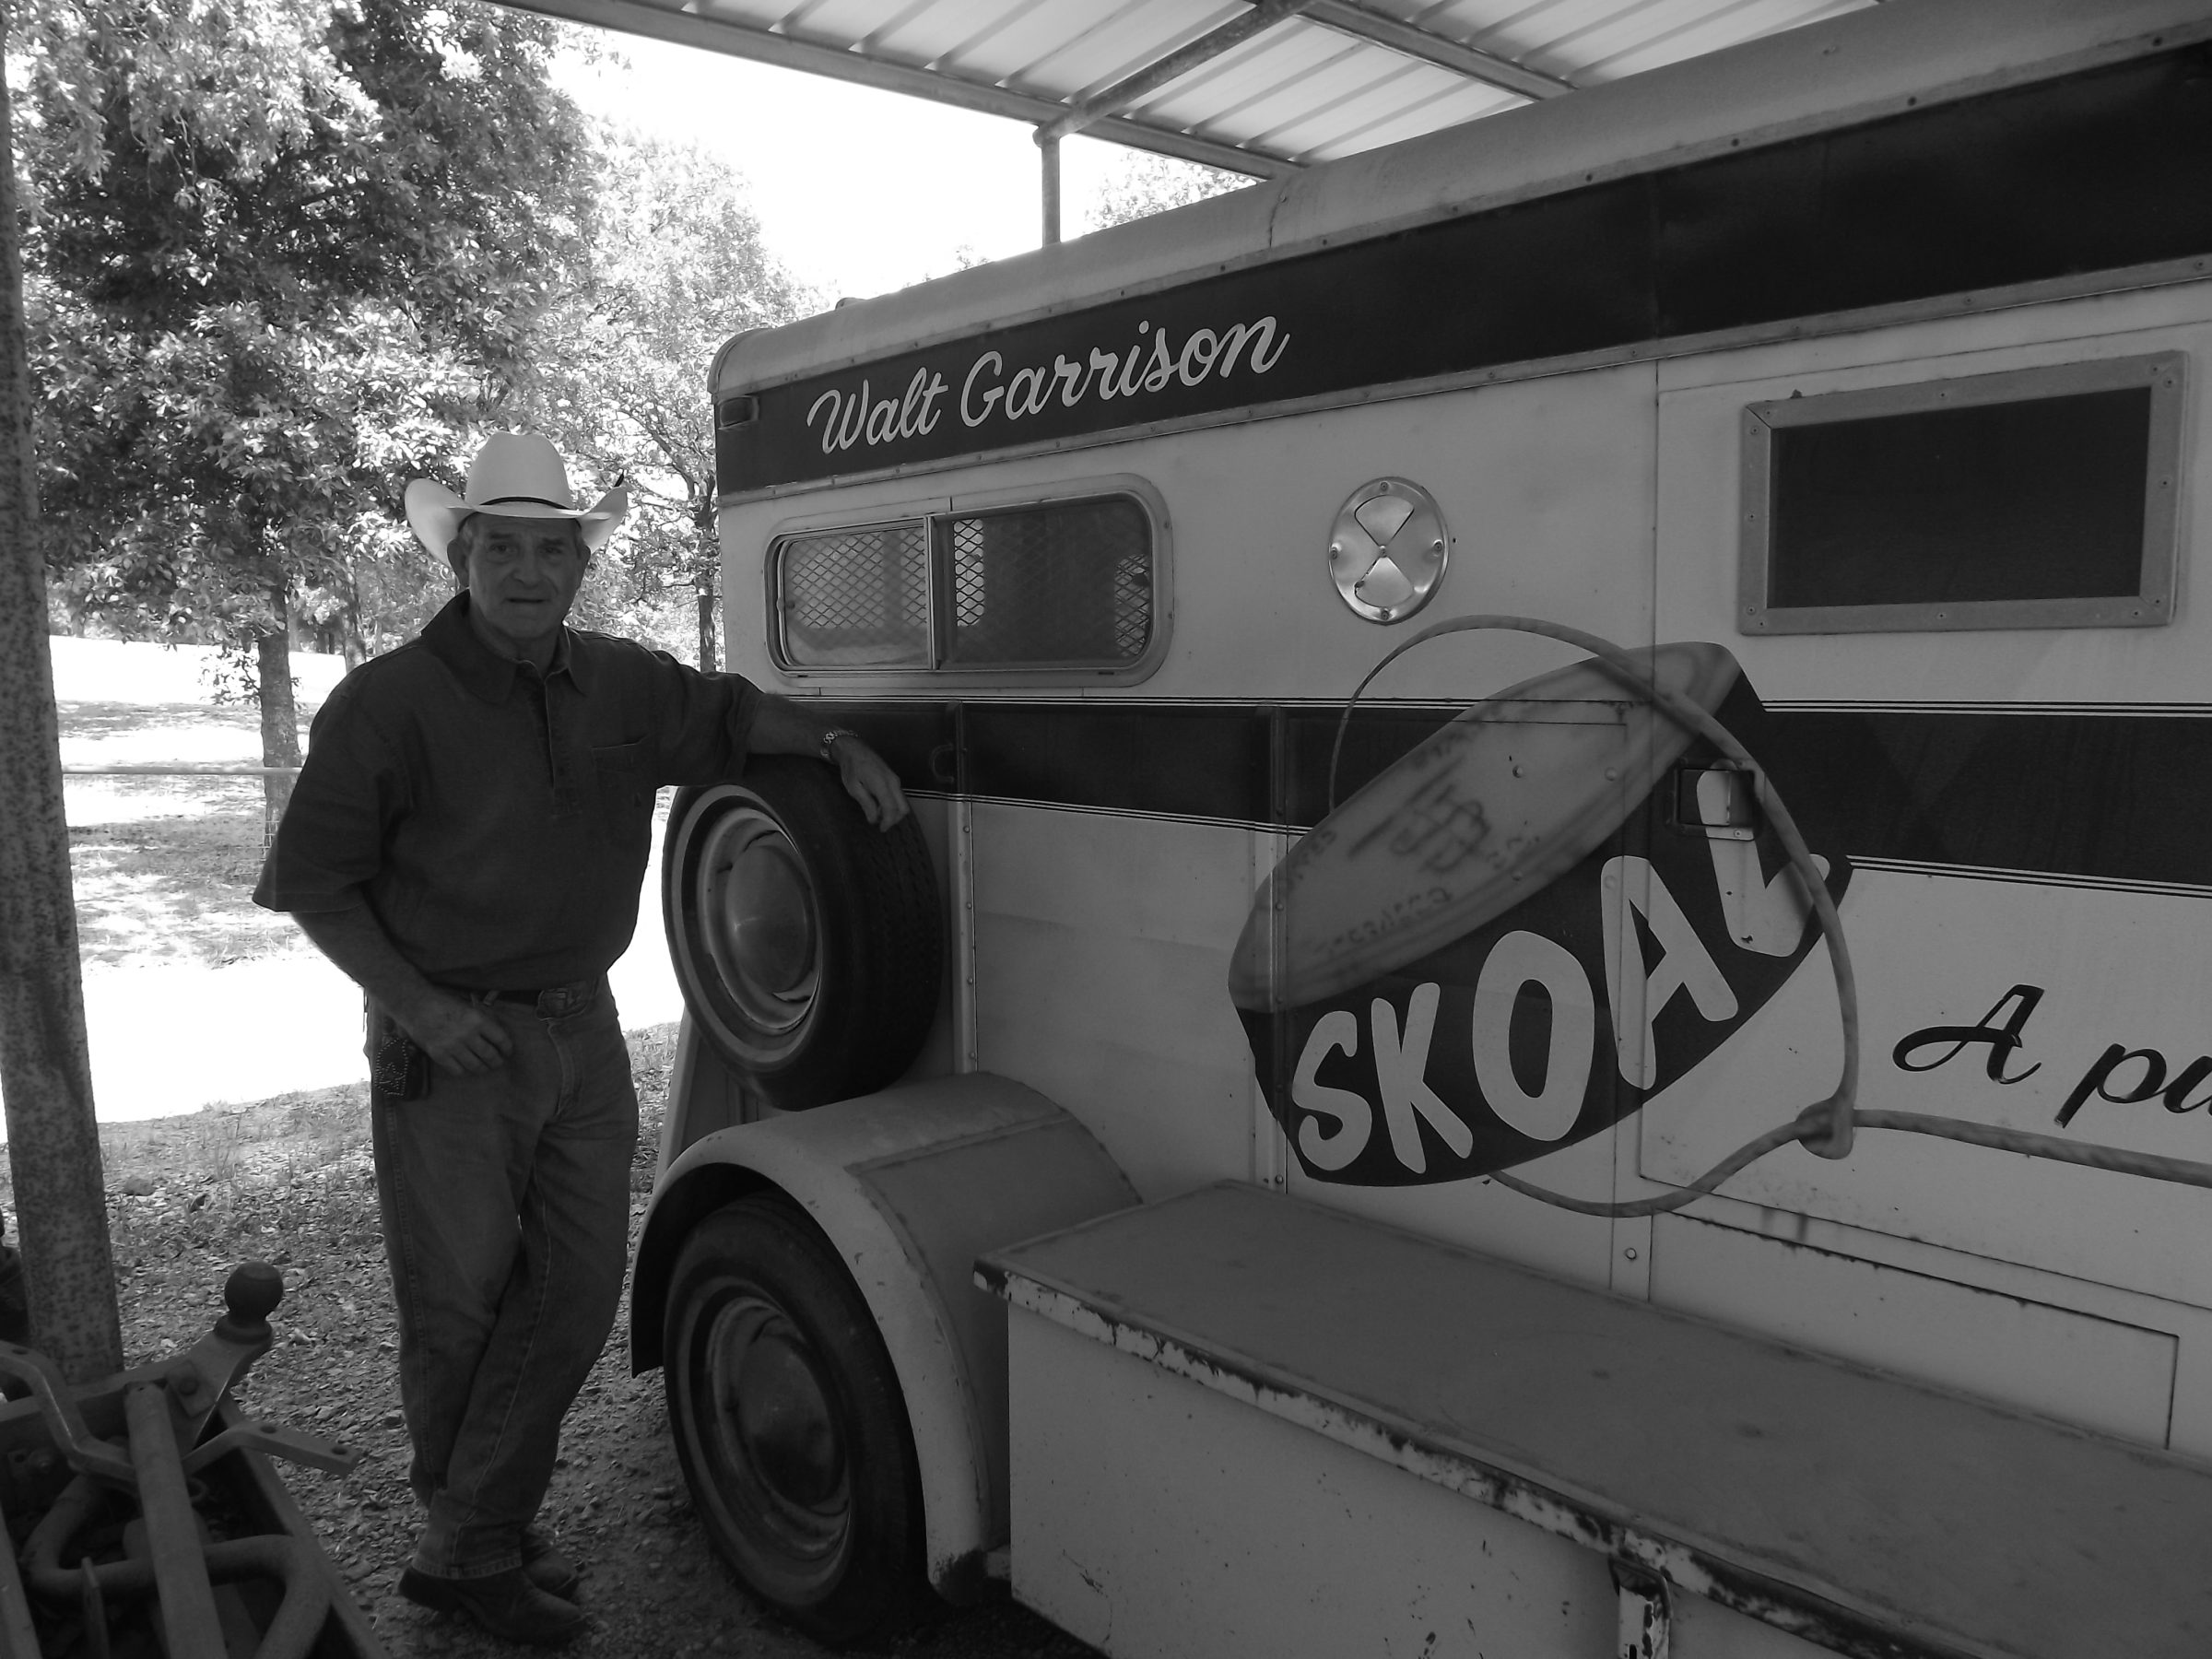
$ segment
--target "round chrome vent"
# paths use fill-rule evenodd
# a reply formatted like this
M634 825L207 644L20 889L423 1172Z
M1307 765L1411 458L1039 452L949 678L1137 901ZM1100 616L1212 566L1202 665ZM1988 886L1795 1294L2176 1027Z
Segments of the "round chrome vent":
M1330 574L1347 607L1367 620L1388 624L1416 614L1430 600L1444 576L1451 539L1439 507L1428 491L1404 478L1384 477L1361 486L1344 503L1332 524L1328 551Z

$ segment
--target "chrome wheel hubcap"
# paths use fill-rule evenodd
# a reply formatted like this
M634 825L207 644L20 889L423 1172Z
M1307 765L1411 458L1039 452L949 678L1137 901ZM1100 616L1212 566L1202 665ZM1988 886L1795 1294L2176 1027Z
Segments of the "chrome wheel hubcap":
M755 808L741 806L713 825L699 857L696 900L707 948L724 990L749 1023L763 1033L784 1033L797 1029L812 1011L818 977L818 918L803 861L777 823Z

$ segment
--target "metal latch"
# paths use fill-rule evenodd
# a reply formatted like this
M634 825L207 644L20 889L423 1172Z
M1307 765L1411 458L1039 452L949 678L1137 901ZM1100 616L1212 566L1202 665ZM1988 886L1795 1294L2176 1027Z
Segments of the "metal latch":
M1618 1621L1614 1652L1617 1659L1669 1659L1671 1645L1671 1598L1667 1583L1657 1572L1634 1562L1614 1558L1608 1562L1617 1594Z
M1759 823L1756 775L1736 765L1716 765L1704 767L1686 766L1677 769L1673 816L1676 828L1713 840L1748 841L1756 839Z

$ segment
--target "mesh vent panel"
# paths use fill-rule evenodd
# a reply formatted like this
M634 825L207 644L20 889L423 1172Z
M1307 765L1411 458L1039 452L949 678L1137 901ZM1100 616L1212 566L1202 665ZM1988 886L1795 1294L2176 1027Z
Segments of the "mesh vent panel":
M927 540L924 522L916 521L792 537L782 542L779 582L785 652L793 666L930 666Z
M959 517L950 521L951 616L947 666L1129 663L1141 657L1151 638L1151 541L1147 513L1133 500L1110 499L1052 503L1008 512Z

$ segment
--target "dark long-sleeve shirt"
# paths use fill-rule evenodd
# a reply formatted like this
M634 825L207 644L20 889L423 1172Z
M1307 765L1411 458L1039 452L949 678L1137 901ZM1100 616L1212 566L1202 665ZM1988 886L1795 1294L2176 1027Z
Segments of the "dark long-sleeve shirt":
M465 593L445 606L414 641L354 670L336 688L313 722L309 753L253 897L260 906L287 912L335 912L364 900L404 959L435 982L476 988L524 990L594 977L617 961L633 935L657 786L733 779L741 770L759 693L741 677L701 674L631 641L564 629L547 674L492 651L471 628Z

